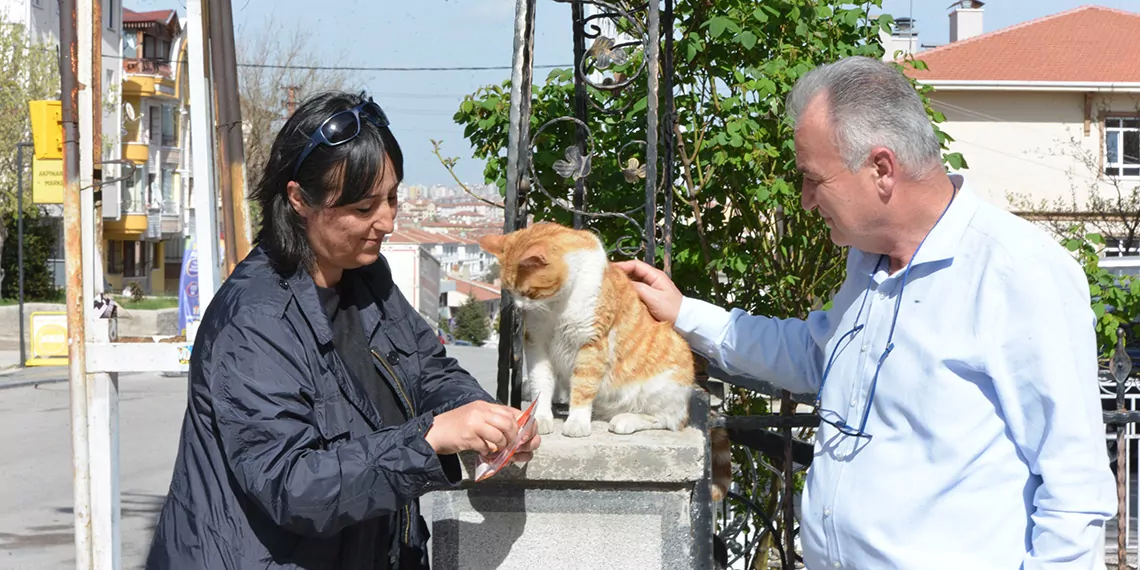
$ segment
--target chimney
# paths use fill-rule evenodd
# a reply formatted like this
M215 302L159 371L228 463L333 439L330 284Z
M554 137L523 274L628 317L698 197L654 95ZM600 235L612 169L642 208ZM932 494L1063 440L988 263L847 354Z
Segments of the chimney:
M896 59L896 55L901 58L918 52L918 31L915 25L915 20L908 17L900 17L895 19L894 26L889 35L884 32L880 32L880 42L884 49L883 61L892 61Z
M949 6L953 9L949 15L950 25L949 39L951 43L977 36L983 34L983 10L984 2L977 0L960 0Z

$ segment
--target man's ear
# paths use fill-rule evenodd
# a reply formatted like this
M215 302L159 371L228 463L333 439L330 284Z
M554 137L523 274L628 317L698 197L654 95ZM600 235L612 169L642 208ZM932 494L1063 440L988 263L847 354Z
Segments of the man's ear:
M896 154L891 149L884 147L875 147L871 151L868 161L873 170L872 174L879 190L880 196L884 201L889 200L896 185L899 181L901 173Z
M306 204L301 191L301 187L295 181L289 181L287 187L288 199L291 205L298 214L307 220L313 209Z

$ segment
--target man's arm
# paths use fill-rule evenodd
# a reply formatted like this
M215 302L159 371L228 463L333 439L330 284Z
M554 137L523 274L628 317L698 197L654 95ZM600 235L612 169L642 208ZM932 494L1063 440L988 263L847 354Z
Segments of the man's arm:
M1108 464L1101 407L1097 385L1097 351L1093 316L1086 279L1074 262L1059 255L1027 256L999 278L987 295L987 323L992 335L985 345L992 347L988 366L1010 434L1033 474L1042 480L1033 497L1031 548L1024 565L1024 569L1065 568L1095 568L1104 522L1116 512L1115 488Z
M812 312L806 321L797 319L777 319L752 315L738 309L729 311L697 299L683 298L675 327L697 352L708 358L719 368L730 374L755 378L772 384L797 394L816 393L820 386L822 357L817 339L827 332L827 315L822 312Z
M751 315L739 310L728 311L708 303L683 296L668 276L659 270L639 261L630 261L617 264L631 279L640 297L656 319L673 324L696 351L713 361L719 368L731 374L756 378L796 393L815 393L820 385L822 356L820 348L831 331L827 312L812 312L806 321L795 319L783 320Z

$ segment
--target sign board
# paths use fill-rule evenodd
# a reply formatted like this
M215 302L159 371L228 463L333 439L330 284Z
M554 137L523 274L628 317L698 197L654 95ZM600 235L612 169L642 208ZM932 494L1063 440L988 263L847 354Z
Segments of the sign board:
M189 239L184 250L179 293L179 321L178 325L180 333L189 339L193 338L192 331L188 330L194 322L199 321L201 317L200 312L198 275L198 255L196 242Z
M37 156L33 160L32 193L32 202L38 204L62 204L64 191L63 172L63 159L41 159Z
M63 140L62 111L61 100L41 100L39 101L29 101L29 107L34 147L34 155L36 159L62 160Z
M68 343L67 316L66 312L35 312L30 315L31 331L31 356L25 365L29 366L62 365L68 364Z

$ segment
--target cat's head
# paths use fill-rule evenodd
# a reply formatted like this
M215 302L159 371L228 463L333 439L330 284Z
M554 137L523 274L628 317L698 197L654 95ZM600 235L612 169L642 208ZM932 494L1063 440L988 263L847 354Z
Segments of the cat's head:
M576 230L554 223L539 223L505 235L485 236L479 240L480 247L498 258L503 287L512 293L524 308L558 299L575 276L574 259L576 255L601 252L601 243L595 235L587 231Z

